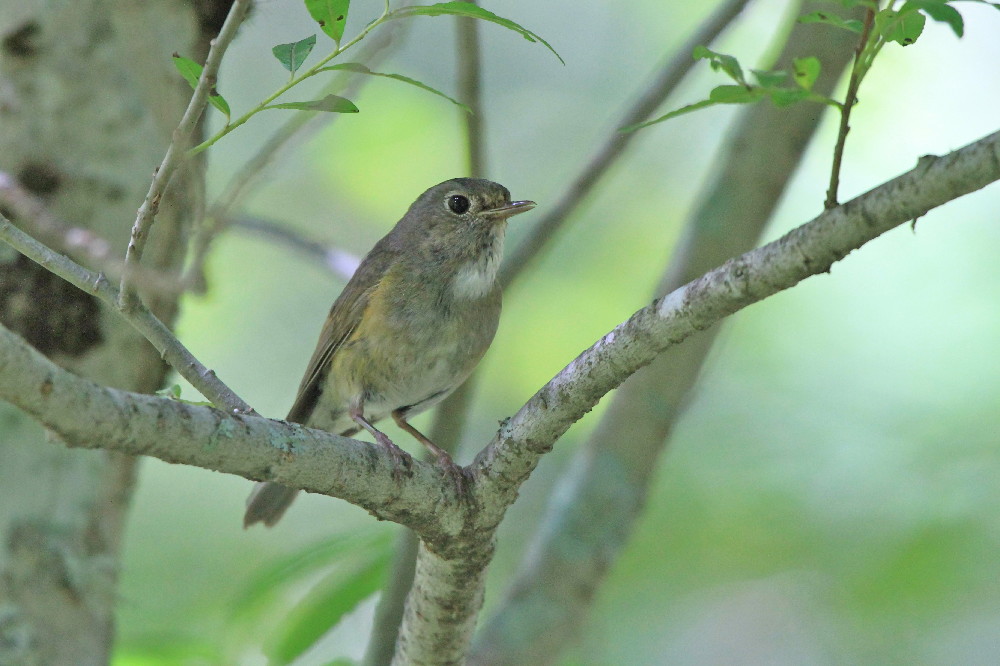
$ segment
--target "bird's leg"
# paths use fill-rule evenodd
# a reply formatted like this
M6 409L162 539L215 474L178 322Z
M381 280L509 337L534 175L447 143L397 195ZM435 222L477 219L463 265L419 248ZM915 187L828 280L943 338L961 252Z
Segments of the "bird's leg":
M455 478L460 493L464 492L466 479L465 470L454 462L449 453L435 444L427 437L406 421L406 412L402 410L396 410L392 412L392 416L397 425L420 442L435 456L437 464Z
M359 400L351 405L349 412L350 417L359 425L369 432L376 440L377 442L388 450L393 459L394 465L394 470L393 474L397 481L401 478L403 469L409 466L407 460L409 456L393 442L387 435L376 428L363 414L363 400Z

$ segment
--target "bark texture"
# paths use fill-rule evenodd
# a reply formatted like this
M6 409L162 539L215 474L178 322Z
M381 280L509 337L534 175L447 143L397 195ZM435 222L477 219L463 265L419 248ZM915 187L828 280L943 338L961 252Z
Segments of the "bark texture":
M138 3L115 0L80 0L72 2L10 2L0 5L0 169L16 179L76 232L108 241L114 256L123 256L134 214L189 95L173 70L170 55L176 50L198 58L215 23L211 12L228 3L160 0ZM109 661L113 642L116 587L124 525L136 471L136 458L116 452L69 450L13 407L0 404L0 485L5 491L0 513L0 664L101 664ZM159 388L167 369L156 352L140 335L92 297L56 278L43 268L4 248L0 253L0 321L65 368L105 384L145 393ZM149 266L169 270L179 262L184 224L189 216L192 173L166 197L147 259ZM166 322L174 318L176 297L146 294L147 301ZM31 220L14 220L29 229Z

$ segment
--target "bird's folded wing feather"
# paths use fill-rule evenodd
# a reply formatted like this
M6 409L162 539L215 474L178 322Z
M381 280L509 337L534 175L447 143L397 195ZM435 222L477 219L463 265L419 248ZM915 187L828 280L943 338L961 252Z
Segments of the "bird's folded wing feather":
M285 420L304 424L315 407L335 354L352 335L360 323L382 276L395 259L397 253L380 241L363 261L333 306L321 332L318 343L305 372L294 403Z

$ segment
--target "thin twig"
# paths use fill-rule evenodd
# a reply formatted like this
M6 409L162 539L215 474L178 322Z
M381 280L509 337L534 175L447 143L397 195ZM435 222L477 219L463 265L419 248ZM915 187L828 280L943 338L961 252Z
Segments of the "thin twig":
M156 170L148 192L138 211L132 230L124 262L124 271L118 292L119 296L117 307L126 311L136 307L140 301L134 291L132 281L133 269L139 264L162 197L174 173L183 160L185 151L195 131L211 92L214 88L223 55L235 36L250 5L250 0L235 0L219 34L212 42L203 70L188 106L172 136L171 141L160 165Z
M572 181L555 204L548 208L548 213L534 225L531 232L505 261L500 272L500 282L506 288L524 268L543 248L550 238L583 201L597 183L622 154L637 133L618 133L617 128L638 123L648 118L674 90L695 63L690 54L696 46L710 44L741 12L750 0L729 0L701 25L697 32L670 55L644 93L614 126L615 130L586 166Z
M258 233L273 239L288 247L297 251L321 264L326 270L335 275L346 280L352 276L360 263L360 258L350 253L307 238L285 225L255 217L240 217L231 222L234 227Z
M270 108L275 108L272 103L301 82L324 71L328 71L327 63L361 42L371 31L395 17L389 9L387 2L383 14L369 23L354 37L342 45L338 43L334 50L322 58L317 63L300 73L295 74L283 85L241 116L233 120L212 136L188 150L187 155L192 156L205 150L236 129L244 124L255 115Z
M374 620L365 654L361 662L362 666L386 666L390 664L394 653L406 598L412 586L414 577L414 566L418 549L418 538L412 530L400 526L394 545L394 551L389 573L389 579L381 593L375 612Z
M127 321L160 352L162 358L218 408L239 413L254 414L252 408L218 378L213 371L202 365L159 319L140 302L132 308L118 313ZM54 251L18 228L0 213L0 239L6 242L23 255L87 293L96 297L111 307L116 308L121 294L102 274L93 272Z
M830 183L825 202L825 208L829 210L836 207L838 203L839 177L847 135L850 129L849 122L851 111L857 100L857 93L861 82L867 69L863 61L863 57L873 23L875 13L873 9L867 9L864 20L864 25L856 52L855 63L852 68L847 91L843 105L839 107L841 112L838 134L833 156L831 171Z

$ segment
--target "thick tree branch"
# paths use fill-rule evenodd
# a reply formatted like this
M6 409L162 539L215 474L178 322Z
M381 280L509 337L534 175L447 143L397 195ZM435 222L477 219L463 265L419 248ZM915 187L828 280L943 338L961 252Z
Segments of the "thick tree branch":
M28 414L72 446L120 451L242 476L252 480L269 480L313 492L347 500L380 518L405 524L434 541L452 538L461 528L461 506L451 477L432 464L416 462L398 474L393 457L385 448L298 425L245 414L230 414L213 408L156 396L128 392L105 387L61 369L28 345L18 336L0 325L0 397Z
M420 543L415 567L414 584L407 599L393 662L393 666L402 666L438 664L462 665L483 599L486 569L493 554L493 539L483 540L477 539L474 547L466 549L461 557L443 557L427 548L424 542Z

